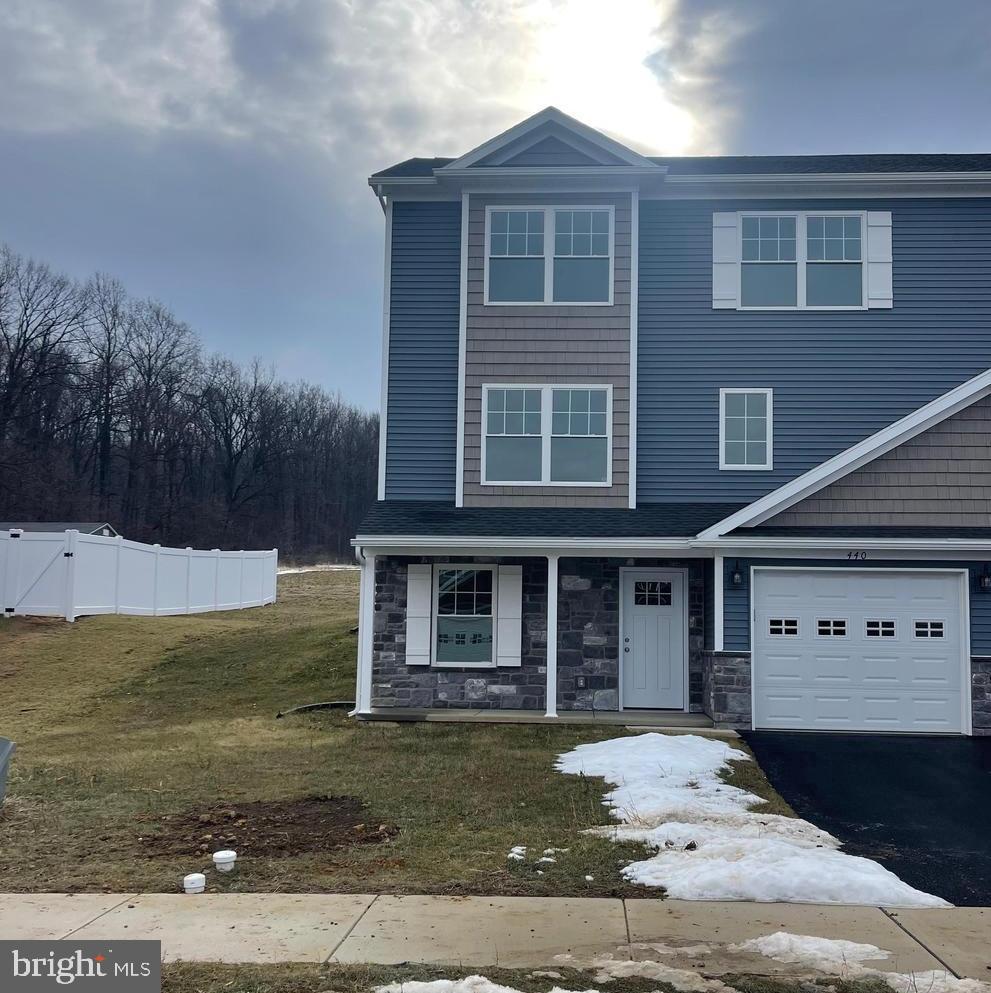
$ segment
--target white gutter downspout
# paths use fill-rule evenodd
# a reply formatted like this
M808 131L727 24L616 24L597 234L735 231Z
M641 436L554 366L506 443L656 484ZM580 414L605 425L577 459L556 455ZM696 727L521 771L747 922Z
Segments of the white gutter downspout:
M360 580L358 647L356 686L356 707L348 716L367 714L371 711L371 701L374 611L375 567L376 556L374 554L366 556L360 546L355 546L355 557L361 567Z
M557 657L558 635L558 575L559 555L547 555L547 614L546 655L546 704L545 717L557 717Z

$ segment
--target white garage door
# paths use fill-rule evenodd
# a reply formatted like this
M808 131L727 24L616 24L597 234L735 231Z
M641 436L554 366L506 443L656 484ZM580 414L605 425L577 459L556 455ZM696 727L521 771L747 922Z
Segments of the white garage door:
M962 582L959 574L865 570L757 570L754 574L754 727L776 729L872 731L876 732L959 733L963 731L963 681Z

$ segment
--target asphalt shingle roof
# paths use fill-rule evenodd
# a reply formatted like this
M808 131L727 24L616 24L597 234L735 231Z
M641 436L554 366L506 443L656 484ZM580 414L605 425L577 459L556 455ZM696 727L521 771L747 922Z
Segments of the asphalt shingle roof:
M450 503L410 501L385 501L376 503L357 529L358 536L517 537L638 538L690 537L740 509L741 504L709 503L671 503L643 505L634 510L619 508L507 508L456 507Z
M877 154L803 155L651 157L651 161L667 167L669 175L738 175L783 174L922 173L991 171L991 153L948 153L944 154L912 153L882 153ZM455 160L449 157L417 158L408 159L375 173L372 178L431 177L435 170Z

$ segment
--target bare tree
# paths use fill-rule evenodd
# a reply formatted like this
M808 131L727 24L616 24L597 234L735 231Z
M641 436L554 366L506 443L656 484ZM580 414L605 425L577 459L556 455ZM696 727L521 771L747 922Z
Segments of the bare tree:
M258 361L243 367L220 355L204 360L196 334L159 302L131 299L118 281L100 273L82 287L48 268L0 249L0 516L12 519L109 518L132 537L171 543L234 547L279 547L294 555L348 555L348 540L374 496L378 419L311 385L282 383Z

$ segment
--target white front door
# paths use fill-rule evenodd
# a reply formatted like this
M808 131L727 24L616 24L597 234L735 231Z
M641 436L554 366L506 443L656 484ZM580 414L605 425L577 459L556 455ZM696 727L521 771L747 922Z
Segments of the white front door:
M622 593L623 617L621 634L622 704L624 708L686 709L685 695L687 664L687 646L685 616L685 576L683 572L628 569L622 572Z
M761 569L754 571L753 647L754 727L774 729L933 733L959 733L964 730L966 709L963 610L964 583L959 573L865 569Z

